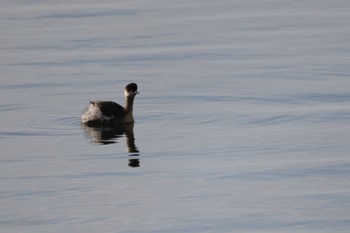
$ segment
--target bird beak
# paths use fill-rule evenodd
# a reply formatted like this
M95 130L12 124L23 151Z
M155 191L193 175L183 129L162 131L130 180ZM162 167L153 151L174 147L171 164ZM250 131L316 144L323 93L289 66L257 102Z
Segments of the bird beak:
M141 94L137 91L135 91L135 94Z

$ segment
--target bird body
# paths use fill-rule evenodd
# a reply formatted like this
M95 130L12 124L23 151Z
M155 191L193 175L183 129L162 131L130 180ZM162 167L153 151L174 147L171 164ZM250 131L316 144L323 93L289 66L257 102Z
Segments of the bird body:
M129 123L134 122L133 111L133 104L135 96L138 94L137 89L137 85L134 83L129 83L125 88L124 97L125 95L125 107L123 107L117 103L110 101L91 101L87 109L81 117L81 122L85 124L93 126L98 125L110 124L117 123Z

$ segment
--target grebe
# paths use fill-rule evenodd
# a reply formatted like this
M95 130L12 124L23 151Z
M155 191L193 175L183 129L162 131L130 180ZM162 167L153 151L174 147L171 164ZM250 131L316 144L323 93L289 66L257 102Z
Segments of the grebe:
M129 83L125 88L124 94L125 98L125 108L118 104L114 102L110 101L91 101L86 111L81 117L81 122L88 125L95 126L107 124L120 123L129 123L134 122L133 113L133 104L135 96L140 93L137 90L137 83Z

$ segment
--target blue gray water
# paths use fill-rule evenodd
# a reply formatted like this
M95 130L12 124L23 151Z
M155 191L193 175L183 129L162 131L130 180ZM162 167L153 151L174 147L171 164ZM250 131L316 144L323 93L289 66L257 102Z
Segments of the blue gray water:
M282 1L278 0L226 1L167 1L151 0L139 1L85 0L39 1L9 0L0 2L0 66L1 70L0 99L0 228L3 233L33 232L119 232L123 233L140 232L199 232L306 232L349 232L350 228L350 43L350 1ZM130 82L138 82L140 94L135 101L135 122L132 135L110 129L92 129L80 126L79 117L90 100L101 99L123 102L123 87Z

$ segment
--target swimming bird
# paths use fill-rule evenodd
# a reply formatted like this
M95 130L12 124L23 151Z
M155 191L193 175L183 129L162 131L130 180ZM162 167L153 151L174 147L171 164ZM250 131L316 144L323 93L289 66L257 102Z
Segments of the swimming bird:
M137 90L137 83L131 83L126 86L124 91L125 103L125 108L117 103L110 101L91 101L86 111L82 114L81 118L81 122L88 125L95 126L103 125L107 124L124 123L129 123L134 122L133 111L133 105L135 96L140 93Z

